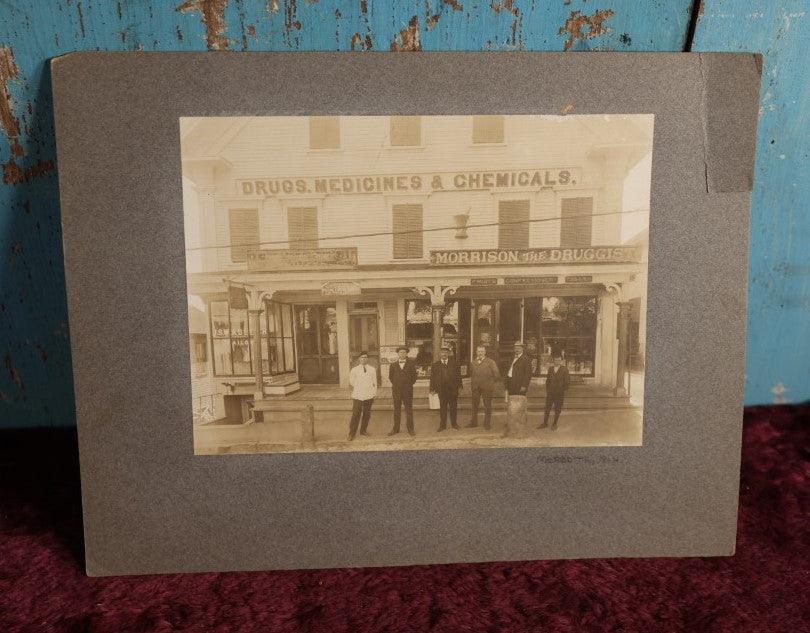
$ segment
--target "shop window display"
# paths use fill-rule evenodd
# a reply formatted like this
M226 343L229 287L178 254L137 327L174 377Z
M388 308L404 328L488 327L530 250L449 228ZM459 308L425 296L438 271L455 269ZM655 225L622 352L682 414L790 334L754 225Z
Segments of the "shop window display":
M423 378L429 377L431 365L434 359L432 310L429 300L410 300L405 302L406 344L409 349L409 356L415 359L418 377ZM466 375L470 352L470 302L466 300L454 300L446 303L442 319L442 344L450 347L451 353L458 361L462 375Z
M210 303L212 347L214 374L218 376L253 376L254 342L247 310L230 308L228 301L215 301ZM269 301L265 303L265 308L260 315L262 373L267 376L295 370L296 363L292 329L292 306Z
M554 355L560 355L570 374L584 376L594 376L595 338L598 306L596 297L546 297L542 299L541 320L541 343L539 358L539 374L544 375L552 364Z

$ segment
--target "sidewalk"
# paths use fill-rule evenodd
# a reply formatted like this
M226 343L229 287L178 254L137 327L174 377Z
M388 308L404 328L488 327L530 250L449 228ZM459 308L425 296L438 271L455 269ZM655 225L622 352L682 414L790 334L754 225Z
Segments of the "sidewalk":
M542 412L529 412L527 436L522 438L501 438L506 418L505 411L493 412L491 431L483 430L481 415L478 428L463 428L469 420L469 411L459 411L458 423L462 427L459 431L451 428L438 433L438 411L418 410L414 414L415 438L407 433L403 411L400 434L390 437L386 436L393 426L391 410L372 411L368 437L358 436L351 442L347 441L349 422L348 412L328 411L315 411L315 444L302 444L302 415L299 411L276 412L272 421L240 425L207 425L194 427L195 454L248 454L252 453L372 451L510 447L523 446L548 447L611 446L639 446L642 441L642 414L639 408L624 408L604 411L563 410L557 431L535 428L542 420Z

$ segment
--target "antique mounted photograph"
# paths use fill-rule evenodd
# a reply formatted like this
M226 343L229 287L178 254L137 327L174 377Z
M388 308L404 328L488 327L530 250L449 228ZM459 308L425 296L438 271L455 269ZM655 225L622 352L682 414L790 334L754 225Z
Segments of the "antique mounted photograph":
M531 446L642 446L650 195L654 116L646 114L585 115L181 117L180 121L192 400L188 412L197 455L329 451L373 451Z

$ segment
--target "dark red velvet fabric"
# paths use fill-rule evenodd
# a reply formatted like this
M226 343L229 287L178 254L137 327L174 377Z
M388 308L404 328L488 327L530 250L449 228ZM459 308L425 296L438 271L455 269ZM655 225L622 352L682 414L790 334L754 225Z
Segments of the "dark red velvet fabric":
M810 406L752 408L746 411L737 555L728 558L630 559L473 564L389 568L251 573L220 573L91 579L84 576L76 438L73 429L0 432L0 631L99 632L229 631L406 632L594 631L781 632L810 631L810 542L808 524L810 465Z

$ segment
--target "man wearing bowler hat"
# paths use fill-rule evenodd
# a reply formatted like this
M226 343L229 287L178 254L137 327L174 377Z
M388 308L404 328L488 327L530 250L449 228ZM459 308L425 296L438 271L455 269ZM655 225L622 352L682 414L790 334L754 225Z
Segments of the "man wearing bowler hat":
M565 392L570 384L570 380L569 373L560 355L555 355L553 359L553 366L549 368L546 380L546 398L544 420L542 424L537 427L538 429L547 428L550 413L552 408L554 408L554 419L551 428L552 431L557 430L559 419L563 405Z
M438 394L440 406L440 425L437 432L445 431L447 422L448 410L452 427L456 430L460 428L457 422L457 406L458 390L462 388L462 380L457 362L454 358L450 358L450 347L442 347L440 351L440 359L431 366L430 392Z
M407 356L408 348L400 345L397 349L398 359L389 365L389 379L391 383L394 412L393 430L387 435L391 436L400 433L401 413L401 408L403 404L405 408L407 430L411 436L415 436L413 416L413 386L417 378L417 369L414 361Z
M524 344L518 340L514 345L514 356L505 379L507 411L507 420L502 437L525 435L526 429L527 405L527 395L532 373L532 362L524 353Z

